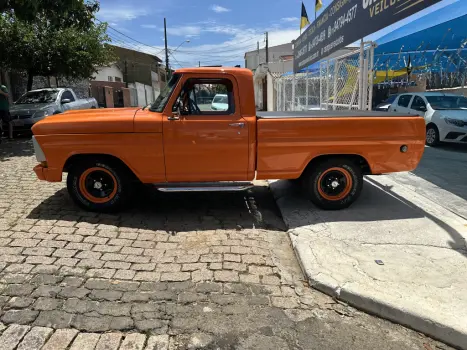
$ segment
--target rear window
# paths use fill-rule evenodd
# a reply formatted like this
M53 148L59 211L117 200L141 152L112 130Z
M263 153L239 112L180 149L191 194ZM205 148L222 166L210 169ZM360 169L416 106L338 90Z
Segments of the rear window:
M412 97L412 95L403 95L401 96L400 96L398 101L398 105L404 107L408 107L409 104Z

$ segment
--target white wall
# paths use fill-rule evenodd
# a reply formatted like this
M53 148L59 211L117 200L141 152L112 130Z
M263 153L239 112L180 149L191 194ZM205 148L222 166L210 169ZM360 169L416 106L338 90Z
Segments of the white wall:
M128 87L135 90L137 94L137 102L138 106L142 107L146 106L151 103L154 102L154 91L153 87L139 83L129 83Z
M266 63L266 53L264 48L259 50L259 55L257 50L250 51L245 53L246 68L253 70L257 68L260 63ZM280 58L283 56L293 55L293 49L291 43L275 46L269 48L269 63L276 62L280 62ZM293 66L293 61L291 63Z
M123 75L122 71L118 68L116 64L113 64L109 67L100 67L98 71L98 73L96 73L95 78L94 80L99 81L109 81L107 77L112 76L112 81L115 81L115 77L119 77L122 81L123 83Z

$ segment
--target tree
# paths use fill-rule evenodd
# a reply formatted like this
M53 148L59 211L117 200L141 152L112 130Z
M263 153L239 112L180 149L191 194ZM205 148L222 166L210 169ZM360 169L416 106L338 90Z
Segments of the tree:
M94 20L94 15L99 9L99 3L95 0L19 0L0 0L0 13L7 13L14 14L19 19L23 21L34 21L38 15L45 15L49 20L57 25L77 25L84 29Z
M5 13L0 16L0 36L2 40L2 50L0 54L0 65L13 70L24 71L28 73L28 91L32 88L33 77L38 75L50 77L51 76L80 79L91 77L97 71L96 67L107 65L115 60L112 48L107 44L110 40L106 33L107 23L96 24L92 20L87 27L83 28L80 23L68 23L57 16L55 20L51 20L47 17L46 12L39 12L34 20L22 20L13 13ZM89 16L88 9L82 9L86 14L76 14L76 18ZM94 16L94 11L89 15Z

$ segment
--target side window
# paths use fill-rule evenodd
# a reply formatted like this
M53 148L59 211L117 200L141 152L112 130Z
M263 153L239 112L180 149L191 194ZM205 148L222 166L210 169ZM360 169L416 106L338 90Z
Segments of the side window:
M69 91L64 91L61 98L62 100L67 99L71 100L70 101L70 102L74 102L75 100L72 93Z
M233 114L235 110L233 91L233 83L228 79L188 79L185 83L175 105L173 106L173 110L176 110L178 105L181 113L181 114L200 115L226 115Z
M398 101L398 105L402 107L408 107L411 99L412 97L412 95L403 95L401 96L400 96Z
M414 98L411 105L411 109L418 110L425 110L426 112L426 105L423 99L422 98L418 96L414 96Z

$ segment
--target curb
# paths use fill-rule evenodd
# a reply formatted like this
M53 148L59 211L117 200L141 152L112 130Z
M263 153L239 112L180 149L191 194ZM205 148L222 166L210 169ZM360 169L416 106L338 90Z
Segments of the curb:
M312 268L306 266L308 265L313 266L312 259L313 254L306 240L296 235L290 227L290 223L287 218L287 214L281 204L285 199L286 194L280 186L274 184L274 181L270 181L269 186L285 223L289 237L303 273L311 287L348 304L358 309L387 320L400 324L457 348L462 349L467 349L467 333L446 325L442 324L420 314L414 313L395 304L388 303L378 298L374 298L368 293L363 293L345 285L340 286L336 281L321 273L315 274L312 273Z

